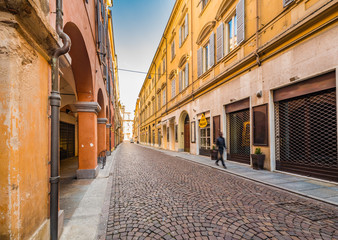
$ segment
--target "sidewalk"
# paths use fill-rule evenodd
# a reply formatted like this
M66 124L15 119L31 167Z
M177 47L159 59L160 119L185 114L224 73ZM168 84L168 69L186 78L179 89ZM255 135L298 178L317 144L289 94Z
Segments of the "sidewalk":
M181 152L176 152L138 144L140 146L153 149L174 157L178 157L221 170L239 176L258 182L275 187L291 192L338 206L338 183L330 182L288 173L277 172L273 172L265 170L253 170L250 166L230 161L225 161L227 168L226 170L221 166L216 166L214 161L208 157Z
M102 231L106 231L106 226L103 226L102 222L102 218L105 218L102 213L109 212L102 209L106 206L107 196L110 197L111 185L111 178L110 173L115 161L113 160L117 150L114 150L111 155L107 157L106 165L104 169L100 169L99 173L96 179L84 179L74 180L69 189L63 190L66 192L63 196L64 205L68 208L65 211L64 228L60 240L70 240L68 239L76 240L89 240L98 239L98 236L102 234Z

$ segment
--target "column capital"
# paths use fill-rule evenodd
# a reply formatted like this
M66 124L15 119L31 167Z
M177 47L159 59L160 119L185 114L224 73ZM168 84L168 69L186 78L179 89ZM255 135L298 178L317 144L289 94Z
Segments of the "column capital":
M106 124L108 120L107 118L97 118L97 123L100 124Z
M75 112L90 112L98 114L98 111L99 113L101 109L100 105L96 102L77 102L72 106L75 108Z
M106 124L106 127L109 128L113 125L109 123L110 124Z

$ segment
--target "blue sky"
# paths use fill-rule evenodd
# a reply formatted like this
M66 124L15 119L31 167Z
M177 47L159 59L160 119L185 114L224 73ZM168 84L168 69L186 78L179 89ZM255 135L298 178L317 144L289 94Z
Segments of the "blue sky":
M114 0L113 11L113 21L115 44L116 52L118 60L118 67L121 69L128 69L136 71L147 72L151 63L172 10L175 0ZM126 106L126 110L133 113L137 97L146 75L147 74L141 74L119 71L120 93L121 102Z

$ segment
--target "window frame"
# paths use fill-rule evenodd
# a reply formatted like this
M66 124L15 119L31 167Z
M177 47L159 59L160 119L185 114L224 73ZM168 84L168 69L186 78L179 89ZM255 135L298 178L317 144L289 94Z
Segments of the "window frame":
M202 75L209 70L209 64L210 58L209 60L210 55L209 50L210 52L209 45L210 45L209 40L207 43L202 46Z
M253 124L253 145L256 146L269 146L269 118L268 113L269 115L268 108L268 104L262 104L264 105L260 105L252 107ZM258 123L259 125L259 126L264 128L265 129L265 133L263 137L262 134L259 135L264 138L262 142L257 142L257 139L258 135L256 131L258 131L259 130L255 130L258 128ZM264 112L265 114L264 119L257 119L257 117L256 113L259 112ZM263 131L260 131L258 132L260 133ZM256 119L257 120L257 124L256 121ZM263 122L264 120L264 124Z

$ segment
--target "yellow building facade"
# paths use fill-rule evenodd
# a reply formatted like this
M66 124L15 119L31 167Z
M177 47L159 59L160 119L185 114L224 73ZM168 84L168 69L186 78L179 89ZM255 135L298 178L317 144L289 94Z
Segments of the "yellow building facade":
M338 38L337 14L338 1L312 0L279 0L275 1L255 0L177 0L175 4L159 45L139 94L135 110L134 135L140 143L175 151L184 151L192 154L208 156L220 132L223 132L227 144L226 159L248 165L252 164L249 156L259 147L265 155L264 169L277 170L295 173L329 180L338 181L336 87L338 59L338 47L336 43Z

